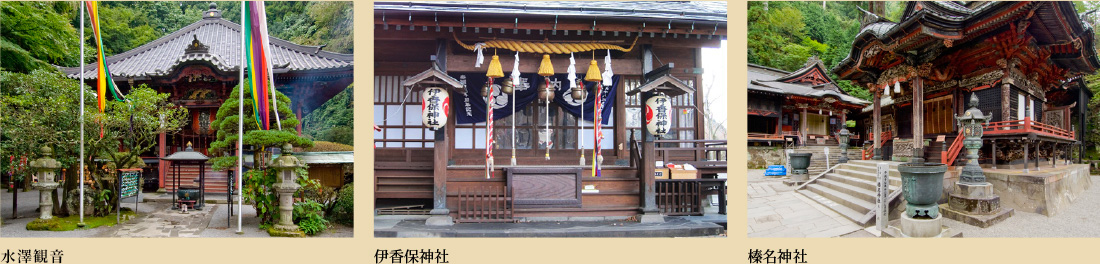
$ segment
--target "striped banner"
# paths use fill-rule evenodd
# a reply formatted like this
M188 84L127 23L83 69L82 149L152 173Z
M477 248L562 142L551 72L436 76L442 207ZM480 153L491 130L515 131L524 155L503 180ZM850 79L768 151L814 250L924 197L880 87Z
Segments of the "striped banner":
M266 130L270 129L270 113L271 109L269 100L273 86L269 81L270 73L267 39L266 24L266 15L263 1L247 2L247 12L242 12L244 24L242 28L245 36L245 49L244 53L248 75L242 91L247 89L253 97L253 110L257 124L257 129Z
M103 47L102 42L100 27L97 9L98 5L98 1L84 1L89 11L90 20L93 31L95 43L97 48L97 67L98 71L97 80L97 89L98 109L101 113L104 112L106 104L106 92L109 91L115 100L120 102L125 100L113 81L104 55L105 51Z

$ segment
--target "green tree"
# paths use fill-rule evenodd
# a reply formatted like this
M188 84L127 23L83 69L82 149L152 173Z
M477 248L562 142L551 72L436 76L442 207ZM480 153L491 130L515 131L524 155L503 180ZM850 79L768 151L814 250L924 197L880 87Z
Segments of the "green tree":
M335 142L348 145L353 145L354 124L353 85L349 86L303 118L303 134L307 134L317 140Z
M3 30L0 30L0 51L3 55L0 65L4 70L26 73L39 69L54 70L51 65L76 66L79 48L77 42L79 35L76 29L68 23L75 2L21 2L5 1L0 3L0 19Z
M55 72L36 70L29 74L0 72L0 89L2 97L0 104L5 114L0 117L0 125L18 128L5 130L0 139L0 146L6 155L38 157L38 147L48 146L54 149L55 157L68 167L66 178L77 179L79 171L80 111L84 111L85 135L85 162L96 189L117 191L114 184L109 184L106 179L114 176L114 168L129 168L143 165L138 155L151 149L156 143L155 139L159 133L174 133L183 126L187 113L185 108L179 108L168 102L168 94L160 94L145 86L134 88L127 96L128 102L109 101L104 112L100 113L97 108L94 90L76 80L69 79ZM69 191L78 187L78 181L65 181L62 201L55 201L55 205L68 203ZM85 108L80 110L80 89L86 89L84 100ZM63 216L69 213L63 206L55 206L55 212ZM97 159L107 160L107 163L98 162ZM115 198L111 198L109 204L114 204Z

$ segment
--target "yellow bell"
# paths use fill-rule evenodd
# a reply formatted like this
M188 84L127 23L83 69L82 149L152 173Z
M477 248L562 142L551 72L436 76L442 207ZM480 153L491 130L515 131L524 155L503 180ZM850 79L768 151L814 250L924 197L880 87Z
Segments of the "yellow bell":
M597 61L593 59L592 61L591 59L590 65L584 79L586 81L590 81L595 82L602 81L602 77L599 67L598 69Z
M538 70L538 74L541 76L549 76L554 75L554 72L550 57L548 54L544 54L542 61Z
M499 56L493 55L486 74L487 77L494 78L504 77L501 64L499 60Z

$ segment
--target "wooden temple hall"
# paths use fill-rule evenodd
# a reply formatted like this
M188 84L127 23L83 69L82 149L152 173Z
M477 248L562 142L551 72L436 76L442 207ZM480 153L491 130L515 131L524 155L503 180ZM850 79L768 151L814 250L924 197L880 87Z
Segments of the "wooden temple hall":
M457 222L506 222L547 219L664 221L662 215L701 215L708 197L718 196L724 214L725 179L716 177L726 172L725 140L706 140L702 72L702 48L718 48L728 32L725 3L682 2L374 2L375 54L374 100L375 196L379 214L431 214L428 225L447 225ZM666 164L691 165L695 170L667 170Z
M837 77L868 88L874 95L873 102L854 118L860 119L854 133L863 134L867 144L866 158L881 160L942 162L954 167L963 147L963 130L955 120L973 105L992 120L984 125L983 146L979 152L981 166L992 168L1044 168L1065 164L1071 150L1083 146L1078 143L1085 133L1084 125L1087 104L1092 96L1081 76L1094 73L1100 65L1095 50L1093 27L1082 21L1071 2L909 2L900 21L894 22L881 17L881 10L867 12L848 56L831 70Z
M211 125L218 109L238 84L242 52L241 26L235 22L224 19L213 2L200 20L145 45L105 58L118 88L125 94L132 88L143 84L161 93L169 93L172 104L188 109L191 123L175 134L160 134L158 146L152 151L140 155L150 167L145 170L146 189L164 189L174 192L173 179L166 179L169 164L158 159L186 149L190 141L194 150L210 156L207 148L215 139L216 131ZM343 90L352 82L353 54L341 54L325 51L322 46L303 46L271 36L273 73L276 88L291 99L290 107L299 120ZM225 171L206 171L205 176L205 192L227 193L228 179ZM86 83L94 87L96 80L96 64L84 65ZM181 172L181 180L188 183L199 176L197 169ZM62 72L75 79L80 77L80 67L61 67ZM301 133L301 125L297 129Z

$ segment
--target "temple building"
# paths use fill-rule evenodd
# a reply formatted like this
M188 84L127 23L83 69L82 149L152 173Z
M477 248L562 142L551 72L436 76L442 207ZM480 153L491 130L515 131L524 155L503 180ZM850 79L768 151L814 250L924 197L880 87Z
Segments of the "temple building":
M825 165L806 183L798 186L798 192L860 224L866 225L876 218L876 166L887 165L887 182L890 220L896 219L900 212L911 218L913 210L937 210L948 218L980 227L988 227L1012 216L1013 212L1029 212L1052 216L1062 212L1091 185L1088 165L1070 162L1073 151L1081 152L1088 110L1086 106L1093 95L1086 86L1083 76L1095 73L1100 66L1096 53L1093 27L1082 20L1071 2L908 2L899 22L885 19L881 13L865 12L849 54L830 70L838 78L866 88L874 95L871 104L847 115L857 122L851 132L861 137L849 143L863 151L848 151L860 156L844 164ZM929 204L901 206L902 182L907 172L900 172L899 167L933 167L946 164L940 201ZM751 82L749 91L764 90L763 82Z
M656 2L641 4L632 2L374 2L375 51L374 104L375 179L374 194L379 212L432 214L428 224L579 218L600 219L651 219L659 215L699 214L700 198L720 192L724 195L724 179L712 179L725 170L725 140L706 140L702 72L702 48L717 48L727 35L725 4ZM422 99L427 89L445 89L449 95L446 122L436 131L424 125ZM658 92L669 98L669 107L660 111L670 114L667 132L659 138L648 133L644 112L647 98L658 96ZM687 179L671 184L654 177L667 163L695 165ZM506 75L518 68L518 84L508 77L487 79L487 67L497 56ZM576 61L576 76L584 95L576 100L566 72L572 58ZM613 77L605 74L602 85L590 80L590 65L601 71L613 66ZM693 192L675 194L663 184L693 185ZM594 146L602 157L600 177L593 176ZM492 136L494 164L487 163L487 133ZM540 87L548 81L553 92L548 100ZM493 117L492 130L486 129L487 114ZM598 127L604 139L596 141L593 134ZM483 52L485 65L475 66Z
M748 140L750 144L763 145L786 144L802 146L811 145L837 145L836 133L847 123L849 113L857 113L870 102L852 96L841 90L827 74L827 69L817 57L812 57L802 68L794 72L790 72L749 63L748 88Z
M208 145L215 140L216 131L210 127L218 109L239 82L242 48L241 26L235 22L224 19L214 3L200 20L144 45L106 58L117 87L125 94L132 88L143 84L161 93L169 93L172 104L187 108L190 115L189 124L176 134L161 134L157 148L141 156L150 167L144 171L148 188L155 182L158 189L174 190L171 179L166 180L167 165L159 159L186 148L190 141L196 151L211 155L207 150ZM325 51L322 46L303 46L271 36L271 57L276 89L290 98L292 103L290 107L299 120L343 90L353 81L353 55ZM228 176L224 172L207 171L206 176L206 192L226 193ZM85 82L94 87L96 83L97 68L95 63L83 66ZM79 79L81 67L61 67L62 71L70 78ZM197 172L183 172L182 179L189 180L196 177ZM297 129L301 133L301 125Z

